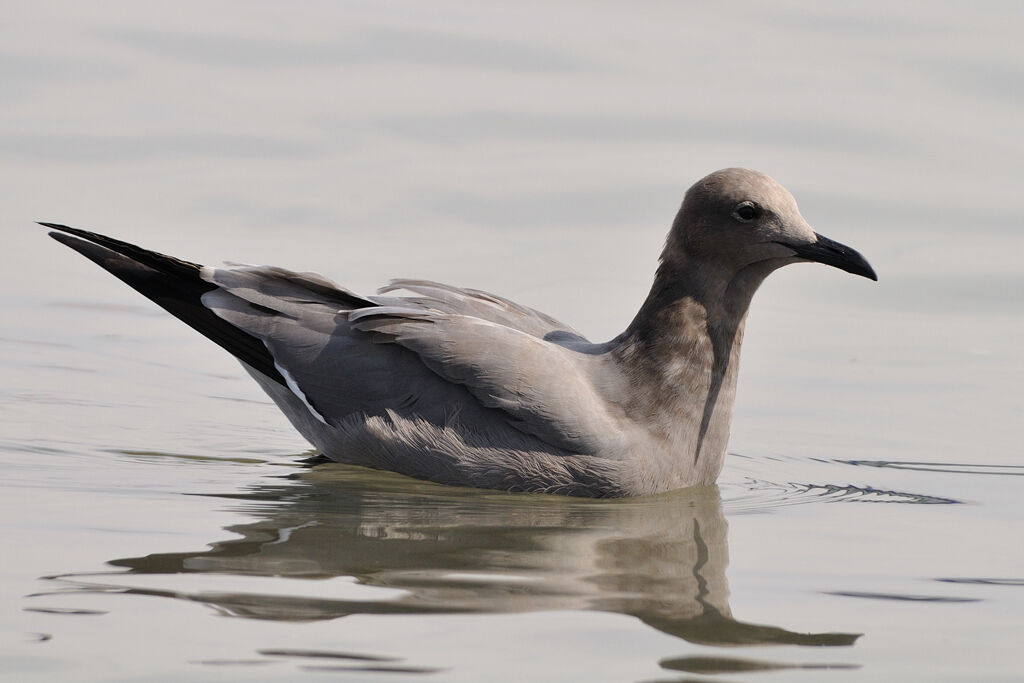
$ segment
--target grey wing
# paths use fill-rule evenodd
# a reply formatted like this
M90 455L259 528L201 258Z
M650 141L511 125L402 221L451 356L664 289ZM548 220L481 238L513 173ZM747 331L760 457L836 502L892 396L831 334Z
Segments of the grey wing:
M203 269L204 278L219 287L203 296L203 304L221 318L263 341L290 388L320 421L335 427L352 413L377 414L394 411L444 425L454 417L482 432L499 433L508 428L547 444L552 452L593 454L617 452L623 424L614 406L605 401L595 383L600 357L576 352L539 337L563 329L552 319L497 297L489 305L483 295L434 284L404 281L403 288L416 287L421 297L375 297L361 300L320 277L263 267L232 269ZM443 307L483 311L481 316L443 312ZM488 318L506 319L510 317L527 330L515 329Z
M320 422L336 428L352 414L383 415L389 410L407 411L442 426L454 411L463 413L466 419L486 421L495 417L481 414L476 400L463 388L438 378L413 354L399 347L381 347L366 334L355 330L347 318L350 311L376 307L377 303L354 295L318 275L262 266L225 269L203 268L203 278L218 287L202 296L202 303L218 317L262 341L289 388Z
M401 297L400 299L416 307L425 307L441 312L469 316L499 324L543 339L572 340L586 342L586 338L571 327L544 313L494 294L474 289L466 289L427 280L413 279L394 279L378 291L378 295L405 289L419 296L413 297ZM393 303L393 298L382 299L381 303Z
M357 310L348 316L357 330L374 333L379 342L398 346L413 351L425 365L445 380L465 388L484 406L502 411L515 428L565 451L592 455L619 452L624 420L616 408L603 397L596 380L606 371L599 356L578 353L519 330L476 317L394 306Z
M360 297L318 275L268 267L210 268L154 252L120 240L69 226L47 223L53 237L92 260L237 357L306 437L318 445L342 442L363 424L363 434L378 439L378 456L406 458L412 451L389 453L398 431L411 430L424 457L434 453L437 467L451 468L453 457L477 463L470 473L446 478L427 466L419 475L461 483L478 483L510 473L494 462L494 457L520 459L520 470L534 473L517 484L504 481L494 486L579 482L573 471L588 469L568 456L558 465L548 458L595 451L602 442L599 435L615 432L604 418L604 407L586 377L586 364L595 362L596 355L576 354L590 361L569 361L568 350L527 333L478 318L442 313L440 307L488 306L538 334L557 325L544 316L495 297L451 288L446 304L443 285L430 285L436 296L414 298ZM362 331L352 316L365 311L377 312L377 333ZM434 316L443 334L429 334L420 320ZM401 335L389 334L384 322L396 330L404 318L409 324ZM374 425L385 431L370 434ZM557 470L565 476L546 476Z

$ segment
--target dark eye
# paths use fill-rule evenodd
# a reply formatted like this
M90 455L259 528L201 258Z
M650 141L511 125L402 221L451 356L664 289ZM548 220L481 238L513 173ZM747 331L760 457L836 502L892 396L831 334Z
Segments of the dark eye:
M751 202L742 202L733 211L732 216L737 220L741 222L750 222L759 216L760 212L757 206Z

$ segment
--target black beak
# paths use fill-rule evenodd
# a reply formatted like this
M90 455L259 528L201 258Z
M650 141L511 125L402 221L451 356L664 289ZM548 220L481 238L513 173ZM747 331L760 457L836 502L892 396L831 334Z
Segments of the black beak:
M865 258L857 251L847 246L816 233L817 241L811 244L799 245L787 244L783 245L791 249L800 257L807 260L817 262L836 267L847 272L877 281L877 275Z

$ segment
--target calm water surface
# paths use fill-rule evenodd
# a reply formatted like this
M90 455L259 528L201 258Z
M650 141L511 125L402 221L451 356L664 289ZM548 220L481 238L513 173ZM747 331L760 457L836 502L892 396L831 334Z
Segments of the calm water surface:
M1019 680L1024 678L1024 463L1020 446L1024 421L1024 222L1019 205L1024 147L1024 12L1018 3L869 3L845 9L804 2L740 3L708 9L685 5L561 3L488 8L454 3L247 3L166 5L51 3L8 8L0 32L0 213L6 249L0 284L1 517L5 550L0 569L0 673L12 680L695 680ZM230 357L31 225L45 219L93 228L201 263L228 259L316 270L365 292L396 276L424 277L496 291L543 309L602 341L622 330L645 295L665 232L686 186L713 169L732 165L756 167L786 183L817 230L863 250L882 277L877 284L822 267L792 267L773 276L758 295L749 322L729 459L719 485L633 500L599 502L454 489L319 461Z

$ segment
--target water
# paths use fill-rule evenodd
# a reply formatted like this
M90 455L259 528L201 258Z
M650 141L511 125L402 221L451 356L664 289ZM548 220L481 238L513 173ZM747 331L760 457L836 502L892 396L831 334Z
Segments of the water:
M1024 225L1018 205L1024 115L1023 12L1017 3L872 3L840 8L809 3L476 5L312 2L167 5L50 3L7 7L0 60L0 195L6 258L0 281L2 515L6 551L0 569L0 667L11 680L290 680L333 676L348 680L1009 680L1023 677L1024 539L1021 446L1024 316ZM90 227L199 262L238 260L320 271L364 292L395 276L426 277L495 291L541 308L599 340L620 332L646 292L665 232L686 185L728 164L763 169L791 188L813 227L866 253L881 277L877 284L818 266L791 267L771 277L755 299L748 329L729 459L718 486L635 500L596 502L451 489L317 461L237 365L212 345L31 225L43 219Z

